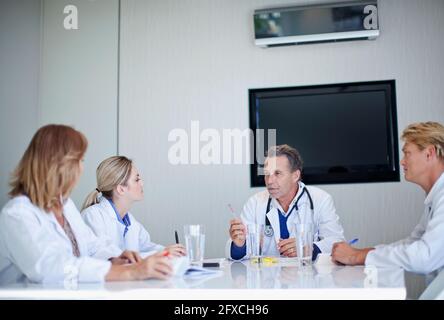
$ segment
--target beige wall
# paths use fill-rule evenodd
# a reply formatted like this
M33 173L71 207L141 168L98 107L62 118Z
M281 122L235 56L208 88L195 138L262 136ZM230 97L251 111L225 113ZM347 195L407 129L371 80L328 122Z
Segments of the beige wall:
M42 12L43 17L42 32L42 58L41 67L39 125L50 123L61 123L71 125L83 132L87 136L89 143L88 151L85 157L85 171L72 196L79 208L88 192L93 190L96 186L95 170L99 162L105 158L117 153L118 41L118 24L119 0L97 0L93 1L77 0L44 0ZM78 9L78 30L66 30L63 25L64 14L63 9L67 4L76 5Z
M41 0L33 1L20 0L16 1L0 1L0 145L2 150L0 154L0 207L7 201L9 188L8 183L10 175L18 162L38 125L39 76L40 46Z
M119 0L42 0L0 1L0 134L0 140L3 152L0 158L0 206L7 202L8 180L10 174L22 155L37 128L48 123L61 123L71 125L85 133L90 143L85 159L85 172L73 194L76 204L80 206L87 192L95 188L95 170L99 162L106 157L117 154L118 76ZM79 21L78 30L66 30L63 26L64 17L63 8L69 4L77 6Z

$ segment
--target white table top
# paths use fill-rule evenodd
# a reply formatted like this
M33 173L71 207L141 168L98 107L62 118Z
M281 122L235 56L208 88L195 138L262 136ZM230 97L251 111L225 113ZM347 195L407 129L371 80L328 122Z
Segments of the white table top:
M195 299L202 300L278 300L319 299L405 299L406 293L404 278L404 273L402 269L379 269L372 267L356 266L316 265L309 267L299 267L296 259L280 258L279 262L271 264L254 264L249 261L238 262L228 261L224 259L210 259L220 262L220 266L218 274L196 278L178 277L163 281L155 280L82 284L58 284L48 285L25 282L8 284L0 284L0 299L102 299L191 300Z

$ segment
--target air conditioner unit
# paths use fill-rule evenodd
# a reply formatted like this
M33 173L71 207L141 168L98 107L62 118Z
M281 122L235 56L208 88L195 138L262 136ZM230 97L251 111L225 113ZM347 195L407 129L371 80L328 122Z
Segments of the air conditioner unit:
M267 47L299 44L354 40L375 39L379 34L377 7L377 0L371 1L357 1L342 3L333 3L313 5L255 10L254 17L255 45L262 47Z

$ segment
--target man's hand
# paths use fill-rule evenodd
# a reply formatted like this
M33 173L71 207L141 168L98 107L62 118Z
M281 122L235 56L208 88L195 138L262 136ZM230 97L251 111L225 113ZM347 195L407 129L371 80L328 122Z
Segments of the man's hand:
M230 237L233 242L236 246L240 247L244 246L246 239L246 228L241 219L237 218L230 220L230 226L229 231Z
M296 242L295 238L289 238L287 239L280 239L280 240L277 245L277 247L279 251L282 256L291 257L296 257L297 255L296 246Z
M339 242L334 244L332 250L332 258L333 262L340 264L351 265L364 265L366 257L369 251L373 250L374 248L357 249L352 247L346 242Z

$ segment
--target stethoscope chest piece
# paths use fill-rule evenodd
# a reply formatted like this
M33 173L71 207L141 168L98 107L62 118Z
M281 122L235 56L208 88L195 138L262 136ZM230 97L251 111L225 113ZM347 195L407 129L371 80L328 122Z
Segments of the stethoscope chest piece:
M264 232L267 237L272 237L274 233L273 228L272 229L271 225L266 225Z

